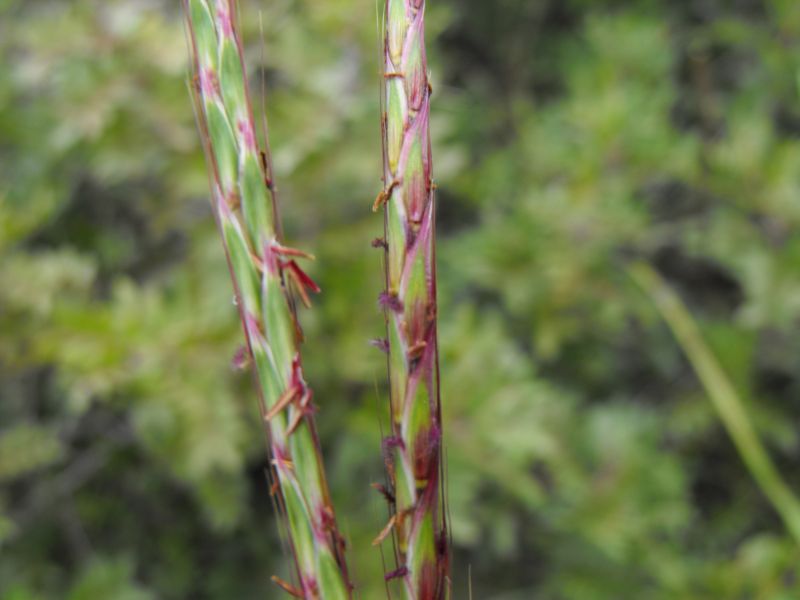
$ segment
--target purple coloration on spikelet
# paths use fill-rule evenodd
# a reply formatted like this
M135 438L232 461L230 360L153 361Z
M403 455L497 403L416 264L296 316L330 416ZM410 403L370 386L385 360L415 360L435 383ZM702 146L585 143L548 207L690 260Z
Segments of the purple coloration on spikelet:
M236 351L231 361L231 365L234 370L240 371L246 369L250 364L250 357L248 349L244 346L240 346Z
M255 151L257 150L256 137L251 122L248 120L239 120L237 123L237 127L244 145L248 150Z
M439 392L435 265L434 196L430 134L430 95L424 39L425 0L386 0L384 58L384 112L382 116L384 140L384 187L374 205L384 207L387 288L378 299L386 317L391 393L392 434L383 441L385 461L392 485L394 533L397 544L398 567L386 578L402 578L404 597L408 600L444 600L449 584L449 567L444 500L441 488L442 432Z
M260 322L256 316L244 310L243 316L246 333L248 338L251 342L260 344L264 343L264 338Z
M227 38L233 38L233 24L227 0L218 0L216 9L217 15L217 21L223 36Z
M405 444L402 438L398 436L388 436L384 438L382 443L385 452L389 452L398 449L405 449Z
M209 97L217 97L219 94L219 83L217 75L215 71L208 69L203 69L199 75L202 93Z
M400 314L403 310L403 305L397 295L386 292L382 292L379 296L378 302L381 307L392 311Z
M383 338L376 339L372 339L369 343L374 347L378 349L385 354L389 354L389 343L387 339Z
M235 0L184 0L192 57L195 110L209 168L215 215L225 248L247 344L234 358L234 364L241 367L251 361L259 393L259 407L272 452L273 493L285 519L300 588L277 578L272 579L286 591L308 600L349 599L352 591L344 555L344 543L336 525L314 421L313 394L305 382L299 353L300 335L292 292L297 292L307 304L307 291L318 292L319 288L293 259L311 255L280 244L280 227L266 153L259 150L247 85L241 45L233 18L235 14Z
M273 242L266 242L263 247L263 251L262 266L269 275L278 276L280 272L279 267L279 262L277 253L273 250Z

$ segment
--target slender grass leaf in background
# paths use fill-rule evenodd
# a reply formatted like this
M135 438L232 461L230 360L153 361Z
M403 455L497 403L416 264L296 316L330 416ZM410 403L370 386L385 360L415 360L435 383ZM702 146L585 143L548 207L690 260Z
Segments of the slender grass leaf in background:
M694 320L682 301L653 268L645 263L636 263L630 267L629 272L635 281L650 298L673 333L705 389L715 409L736 447L743 461L758 485L777 511L788 531L800 546L800 501L788 486L770 458L756 432L743 404L730 380L705 342Z

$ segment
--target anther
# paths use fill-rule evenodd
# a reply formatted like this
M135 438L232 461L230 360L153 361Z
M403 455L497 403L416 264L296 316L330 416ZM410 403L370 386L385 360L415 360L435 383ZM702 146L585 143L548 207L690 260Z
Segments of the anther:
M384 485L380 483L372 483L371 487L380 493L390 505L395 503L395 497L393 493Z
M391 197L393 190L400 185L400 181L396 179L392 181L387 189L380 191L373 204L372 211L375 212L383 205L386 204Z
M297 249L281 245L277 242L273 241L270 246L273 252L279 255L303 258L311 260L315 260L314 255Z
M378 349L382 352L388 354L390 349L388 340L384 338L376 338L378 339L373 339L369 341L370 345Z
M226 202L231 211L237 210L241 205L241 199L237 191L233 191L226 196Z
M288 428L287 435L293 434L299 426L305 416L313 412L311 402L312 394L310 390L306 390L306 392L303 396L298 404L296 412Z
M304 597L302 590L301 590L287 582L275 575L271 577L272 582L276 584L293 597L300 598Z
M387 524L378 535L372 542L372 545L375 546L380 545L389 534L393 528L395 524L397 517L396 515L392 515Z
M290 384L290 387L285 391L283 393L276 402L266 413L263 419L268 422L272 420L275 416L288 407L297 396L299 394L299 390L296 384Z
M372 207L372 211L375 212L383 205L388 201L388 195L385 190L381 190L374 201Z
M403 304L399 297L396 294L388 292L382 292L379 296L379 305L384 308L392 311L396 313L399 313L403 311Z
M418 341L407 350L407 355L410 360L418 359L422 354L427 346L427 343L424 341Z
M294 287L300 296L303 303L307 308L311 308L311 301L307 291L309 290L318 294L321 290L317 284L300 268L293 259L282 264L286 273L294 284Z

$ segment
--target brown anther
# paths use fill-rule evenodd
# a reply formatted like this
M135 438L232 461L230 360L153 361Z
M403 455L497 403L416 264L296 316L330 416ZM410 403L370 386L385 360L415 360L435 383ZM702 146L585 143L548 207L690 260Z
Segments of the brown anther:
M306 389L306 392L297 404L297 410L287 430L287 435L290 435L294 433L301 423L306 414L310 413L310 407L312 395L310 390Z
M275 480L270 487L270 496L274 496L278 493L280 488L280 484L278 480L276 478Z
M264 417L265 421L269 422L278 414L288 406L296 397L298 393L297 387L292 386L283 393L276 402L267 412Z
M389 489L384 485L380 483L372 483L371 487L380 493L386 500L390 504L395 504L395 497Z
M372 542L372 546L376 546L382 543L389 534L393 528L397 519L397 515L392 515L387 524L378 535Z
M298 588L283 580L277 576L273 575L271 578L272 582L276 584L280 587L286 592L292 596L298 598L304 598L303 592Z
M394 189L400 185L400 181L396 179L392 181L387 189L381 191L378 195L374 203L372 209L374 213L391 198L392 193Z
M384 74L384 78L386 79L397 78L404 78L405 76L403 72L385 72Z
M298 410L294 415L292 420L287 430L287 435L291 435L295 432L302 422L305 415L304 411Z
M427 346L427 343L424 341L418 341L408 349L407 354L409 360L416 359L420 357Z
M298 274L294 270L288 269L284 272L288 275L293 288L299 295L303 304L307 308L311 308L312 304L309 296L303 284L300 280Z
M427 86L428 90L428 94L431 95L433 92L433 87L429 80Z
M238 192L234 191L226 196L226 202L231 211L237 210L241 205L241 199Z
M401 543L404 538L405 522L408 517L413 514L414 510L414 505L408 508L397 512L395 522L395 527L398 532Z
M388 201L388 195L385 190L381 190L378 194L372 206L372 211L375 212L383 205Z
M311 254L301 250L285 246L282 245L274 241L271 245L271 249L277 254L283 256L289 256L294 257L305 258L311 260L315 260L315 256Z

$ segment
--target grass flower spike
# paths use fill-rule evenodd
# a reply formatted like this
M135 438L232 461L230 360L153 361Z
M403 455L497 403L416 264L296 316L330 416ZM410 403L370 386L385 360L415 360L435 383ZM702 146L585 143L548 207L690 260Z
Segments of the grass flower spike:
M424 40L425 0L387 0L385 14L384 71L384 188L374 206L385 206L386 289L379 299L387 317L392 434L385 442L393 493L395 511L392 522L398 550L398 567L390 576L403 578L406 598L417 600L438 600L448 593L448 552L442 489L442 436L439 390L436 307L434 186L432 180L429 122L430 94Z
M290 593L306 599L338 600L352 597L344 556L344 544L338 531L330 499L312 414L312 394L304 379L298 344L299 333L292 296L286 291L289 282L304 300L308 290L319 291L294 260L305 255L281 244L269 169L258 145L242 59L241 44L234 25L235 3L231 0L184 0L191 40L194 70L193 87L198 117L211 173L212 203L226 249L248 347L258 382L261 412L269 437L274 476L281 504L284 510L299 579L298 586L277 580Z

